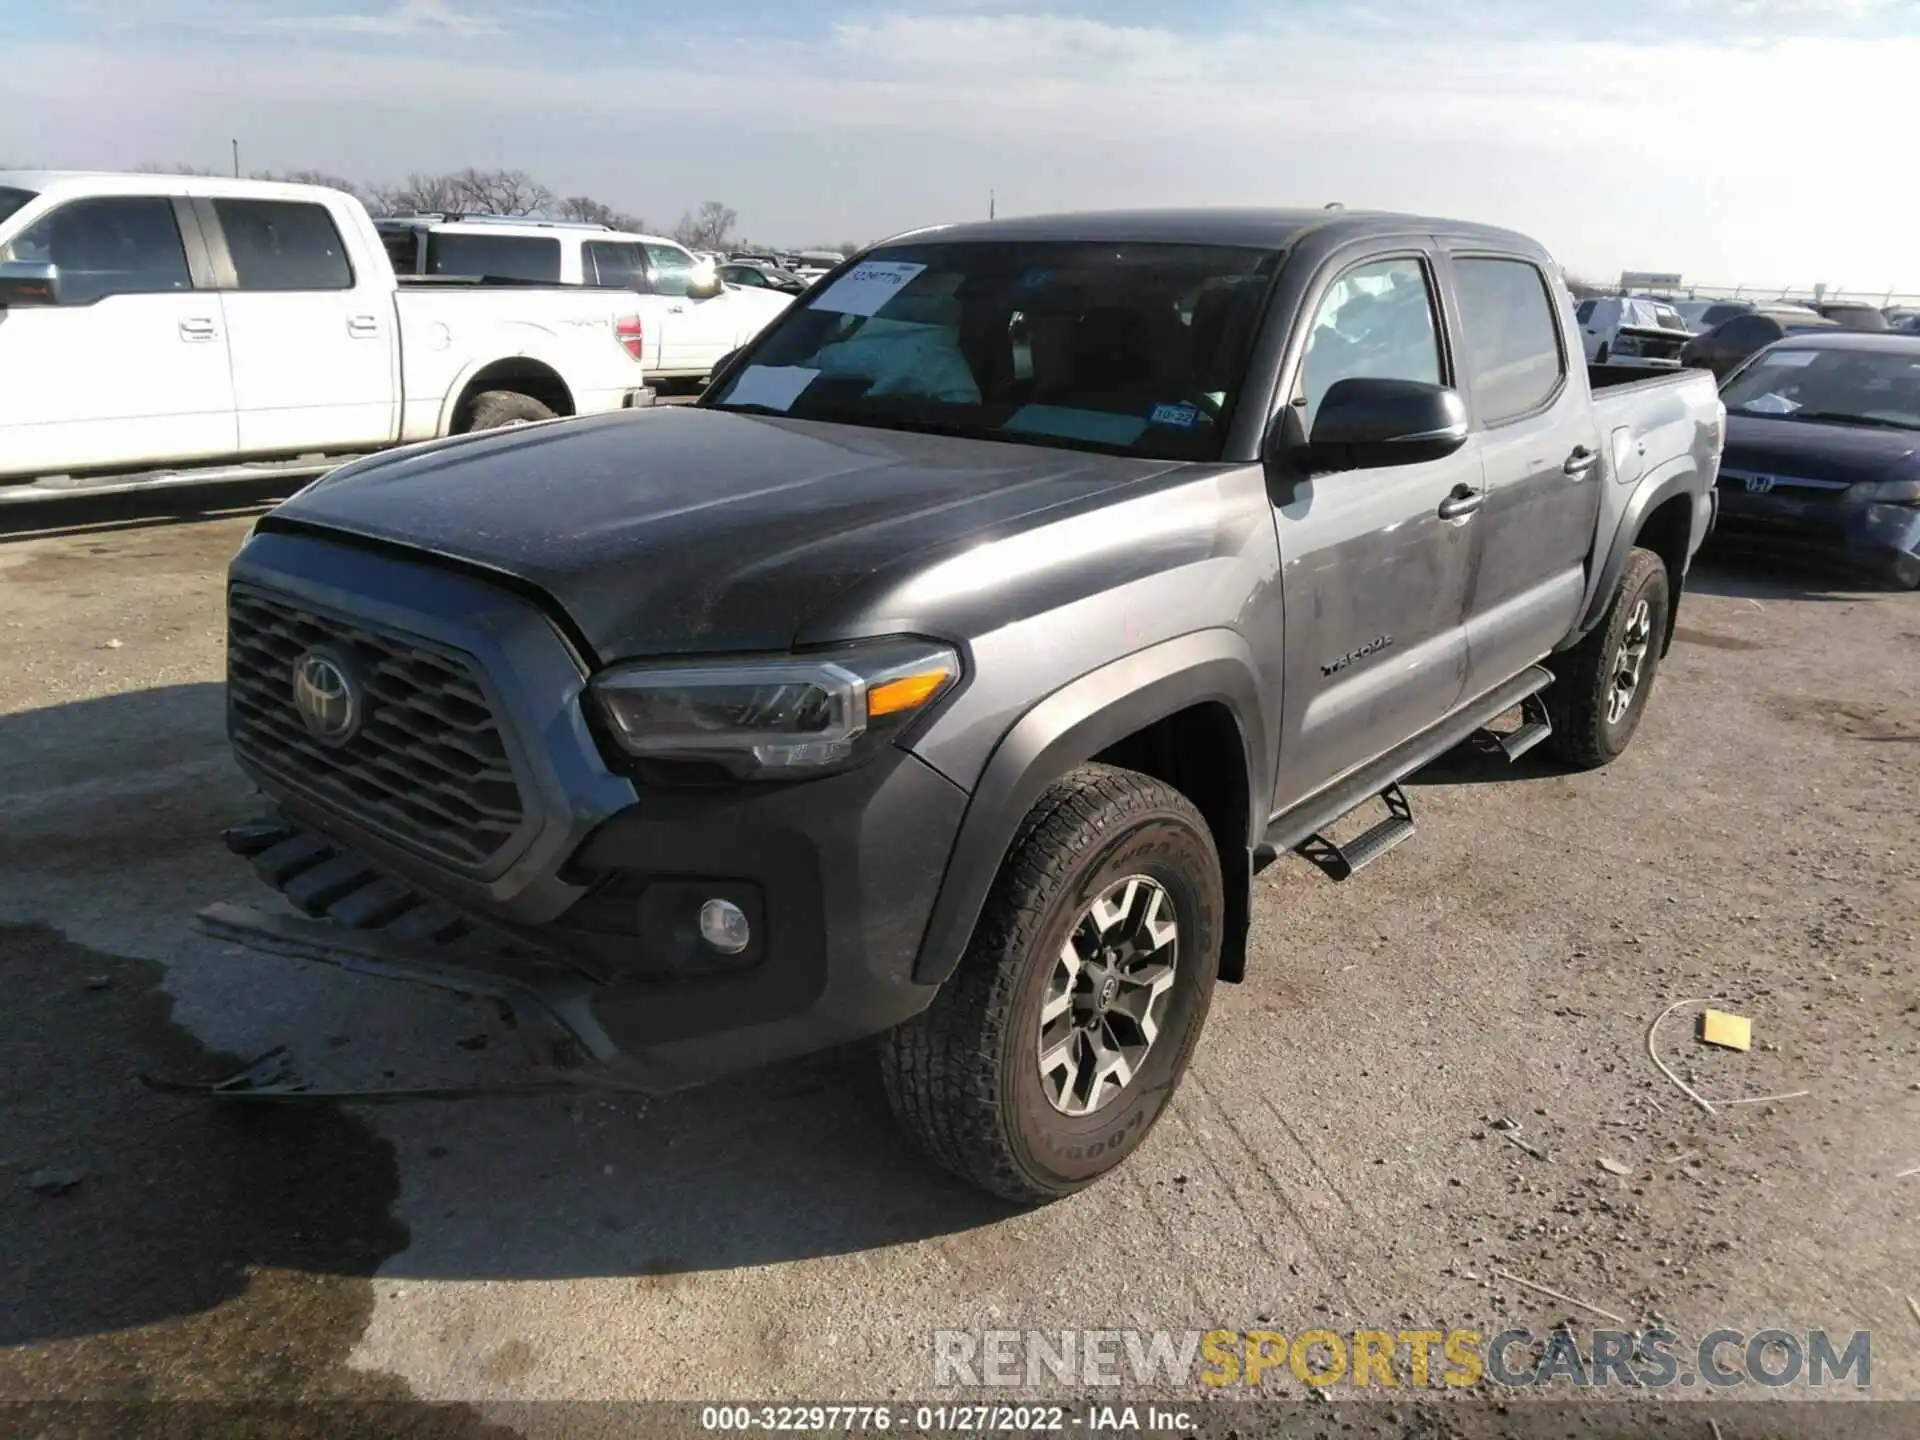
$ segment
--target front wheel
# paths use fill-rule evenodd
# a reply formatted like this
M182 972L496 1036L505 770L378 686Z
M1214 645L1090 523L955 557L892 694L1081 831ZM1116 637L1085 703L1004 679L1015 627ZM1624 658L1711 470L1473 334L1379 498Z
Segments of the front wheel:
M994 1194L1022 1203L1041 1203L1078 1191L1121 1163L1152 1130L1184 1071L1208 1011L1224 929L1224 891L1218 855L1204 820L1186 796L1158 779L1103 765L1087 765L1051 786L1026 816L999 871L967 951L929 1009L891 1034L882 1049L882 1076L895 1116L919 1147L944 1168Z
M1664 561L1648 549L1631 550L1606 617L1580 644L1551 661L1556 677L1546 696L1554 724L1553 747L1560 759L1584 769L1606 765L1623 753L1637 729L1651 693L1667 631L1671 594Z

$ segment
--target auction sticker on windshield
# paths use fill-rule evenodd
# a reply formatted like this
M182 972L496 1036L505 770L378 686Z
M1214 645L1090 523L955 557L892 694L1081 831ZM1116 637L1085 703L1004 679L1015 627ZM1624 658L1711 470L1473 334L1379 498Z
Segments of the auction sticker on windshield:
M1811 366L1819 352L1811 350L1785 350L1770 352L1762 357L1761 364L1771 367L1800 367Z
M745 368L734 381L726 396L725 403L736 406L756 405L783 412L789 410L795 400L820 373L817 369L794 366L771 366L753 365Z
M809 302L810 308L861 316L873 316L927 267L923 264L903 262L866 262L857 266Z

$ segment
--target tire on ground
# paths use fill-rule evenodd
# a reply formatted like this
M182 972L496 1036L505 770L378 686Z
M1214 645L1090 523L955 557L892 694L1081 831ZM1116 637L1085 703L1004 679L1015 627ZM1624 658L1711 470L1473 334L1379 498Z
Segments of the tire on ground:
M1554 726L1551 744L1556 755L1566 763L1587 769L1606 765L1623 753L1635 733L1652 692L1666 635L1671 596L1665 563L1654 552L1637 547L1631 551L1604 619L1579 645L1549 661L1557 679L1545 694ZM1614 715L1616 687L1623 675L1630 628L1646 629L1644 658L1623 709ZM1647 607L1638 627L1634 623L1643 601Z
M463 433L547 420L556 418L556 412L546 404L530 396L515 391L485 391L476 396L467 407L465 424L460 428Z
M929 1009L888 1036L882 1047L881 1071L892 1110L907 1133L935 1163L988 1191L1018 1203L1042 1203L1080 1190L1122 1162L1154 1127L1186 1067L1210 1004L1224 930L1224 892L1218 856L1204 819L1184 795L1159 779L1105 765L1086 765L1053 783L1024 818L998 873L965 954ZM1116 883L1141 875L1163 887L1177 919L1173 978L1157 1033L1129 1084L1087 1115L1064 1114L1050 1098L1040 1069L1041 1011L1060 954L1087 909Z

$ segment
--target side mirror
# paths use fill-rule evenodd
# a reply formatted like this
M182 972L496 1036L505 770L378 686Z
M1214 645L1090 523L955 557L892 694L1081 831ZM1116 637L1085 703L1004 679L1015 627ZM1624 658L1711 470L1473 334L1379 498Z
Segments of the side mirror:
M19 306L47 306L59 304L61 287L58 267L51 263L12 261L0 263L0 308Z
M1385 467L1433 461L1457 451L1468 438L1469 424L1464 402L1455 390L1435 384L1390 378L1358 377L1336 381L1322 398L1309 436L1310 468L1315 471Z
M685 293L688 298L697 301L711 299L723 294L725 290L725 282L716 275L696 277L688 282Z

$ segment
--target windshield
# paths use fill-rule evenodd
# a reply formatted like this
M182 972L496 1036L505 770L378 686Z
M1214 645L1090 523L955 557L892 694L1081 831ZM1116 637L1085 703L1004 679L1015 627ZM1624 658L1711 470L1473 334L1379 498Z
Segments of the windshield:
M1220 455L1278 252L1197 245L1064 241L902 244L875 251L838 279L791 306L702 404L874 427L912 429L1161 458L1208 460Z
M1890 352L1784 347L1765 352L1724 386L1721 397L1730 412L1772 418L1846 424L1885 428L1920 429L1920 343L1909 350Z
M4 221L36 197L36 192L18 188L0 186L0 223Z

